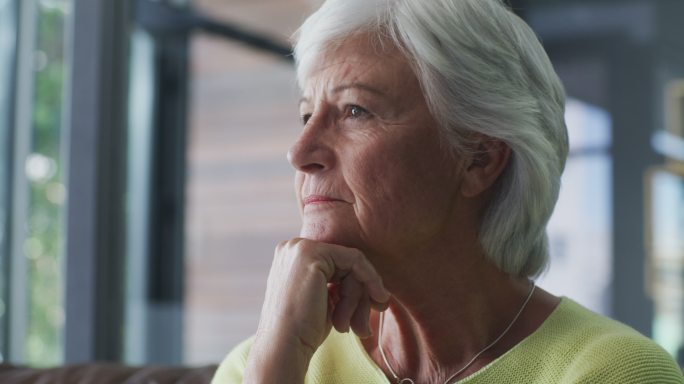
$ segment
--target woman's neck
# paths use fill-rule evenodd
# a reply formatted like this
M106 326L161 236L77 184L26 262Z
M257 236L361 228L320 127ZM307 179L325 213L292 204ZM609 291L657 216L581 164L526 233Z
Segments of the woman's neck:
M441 383L463 367L477 354L500 335L511 322L525 301L531 287L528 279L512 277L503 273L480 256L468 258L462 253L456 258L453 254L442 257L432 252L429 263L424 260L400 271L392 271L386 278L386 285L394 295L384 319L383 348L392 367L401 378L408 377L414 379L416 383ZM462 378L476 371L507 351L535 330L551 312L559 300L541 290L532 299L521 316L501 340L484 353L458 377ZM388 372L377 347L378 316L374 316L374 337L363 342L367 350L379 366Z

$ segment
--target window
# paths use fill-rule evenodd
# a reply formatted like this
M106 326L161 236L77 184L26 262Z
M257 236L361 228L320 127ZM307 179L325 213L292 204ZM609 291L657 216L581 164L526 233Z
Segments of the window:
M29 156L24 162L30 190L28 200L27 232L24 247L24 254L27 259L27 323L25 361L30 364L47 366L61 363L63 356L62 332L64 324L63 293L64 280L63 269L63 207L66 195L64 183L62 148L63 99L65 75L65 27L69 3L65 1L43 1L38 2L36 47L33 59L35 82L31 147Z
M15 1L0 2L0 52L8 52L0 57L0 153L4 154L0 161L0 331L0 356L3 361L8 349L8 335L5 331L8 324L8 287L9 283L6 278L9 274L9 267L10 245L8 237L10 236L9 225L11 204L10 200L11 178L11 143L13 99L14 84L13 84L16 55L17 6Z
M611 201L612 185L611 180L612 166L609 152L611 143L611 133L612 125L610 116L605 110L573 98L568 98L566 105L566 120L570 144L570 153L562 179L560 196L548 226L550 255L550 269L538 279L540 285L554 294L568 296L597 312L610 315L611 301L610 283L612 279L612 214Z
M12 53L15 37L19 43L15 63L14 56L3 57L0 67L3 97L1 104L10 119L0 122L2 129L1 143L9 156L4 158L1 166L2 202L12 202L1 210L3 265L3 286L10 295L3 299L0 314L7 308L8 317L1 317L7 322L8 338L3 340L9 359L37 366L46 366L60 363L63 358L63 340L62 335L64 323L63 296L64 279L63 270L63 207L66 195L64 184L62 153L62 121L65 72L65 27L68 17L70 4L67 0L6 1L0 3L0 16L3 20L2 44ZM11 191L4 183L9 180ZM12 218L11 222L5 221L8 216Z

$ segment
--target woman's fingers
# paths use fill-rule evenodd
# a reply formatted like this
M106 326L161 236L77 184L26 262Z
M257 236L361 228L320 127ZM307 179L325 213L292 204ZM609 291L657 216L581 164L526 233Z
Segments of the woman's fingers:
M369 322L371 305L370 300L368 296L364 296L359 302L354 313L351 318L350 325L352 329L358 337L365 338L370 337L372 333Z
M385 289L381 278L375 269L365 256L358 250L331 244L326 255L329 262L324 264L328 267L324 269L324 273L329 281L346 278L350 275L359 282L365 285L369 295L372 300L379 303L388 303L391 294Z
M338 332L348 332L350 328L360 337L364 338L371 336L369 321L371 305L371 301L365 289L365 286L351 277L346 277L338 286L337 294L337 300L330 299L336 303L332 313L332 324Z
M339 294L340 299L334 308L332 320L333 325L337 330L339 332L347 332L349 331L351 319L360 302L367 297L363 284L362 284L352 277L349 276L341 281Z
M386 311L389 306L389 300L384 302L377 302L373 300L370 300L370 305L372 309L376 311L381 312Z
M326 263L324 263L323 272L327 281L339 282L339 298L333 310L332 323L336 330L340 332L349 332L350 326L359 337L367 337L371 336L369 321L371 308L381 311L386 310L389 305L390 293L385 289L381 278L373 266L363 253L355 249L329 244L328 251L324 256Z

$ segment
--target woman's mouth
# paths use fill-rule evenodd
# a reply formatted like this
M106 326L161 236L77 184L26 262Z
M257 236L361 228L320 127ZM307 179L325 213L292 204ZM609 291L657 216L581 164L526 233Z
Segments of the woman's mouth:
M332 203L345 202L342 200L338 199L327 196L317 195L310 195L303 199L303 204L304 206L311 205L318 205Z

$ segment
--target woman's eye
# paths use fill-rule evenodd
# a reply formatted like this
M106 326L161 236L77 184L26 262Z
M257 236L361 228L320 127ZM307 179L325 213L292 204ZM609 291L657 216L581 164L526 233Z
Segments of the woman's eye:
M369 112L363 108L359 106L355 105L351 105L347 107L348 112L348 116L354 118L363 118L368 116Z

